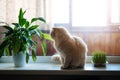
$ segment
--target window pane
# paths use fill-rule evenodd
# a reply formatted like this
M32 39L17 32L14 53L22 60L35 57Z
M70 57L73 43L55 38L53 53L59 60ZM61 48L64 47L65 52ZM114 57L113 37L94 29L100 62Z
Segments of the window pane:
M107 24L107 0L73 0L72 3L72 26L77 26L75 27L80 26L101 26L99 27L103 26L106 26Z
M112 0L111 5L112 5L111 8L111 22L114 23L119 23L120 22L119 17L120 19L119 14L120 14L119 9L119 0Z
M52 0L52 19L53 23L68 23L69 21L69 0Z

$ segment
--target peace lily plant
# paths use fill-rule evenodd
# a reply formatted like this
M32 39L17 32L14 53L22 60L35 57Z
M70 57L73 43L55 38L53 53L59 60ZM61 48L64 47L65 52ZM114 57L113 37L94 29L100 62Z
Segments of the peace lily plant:
M21 52L26 55L26 63L28 63L30 54L29 53L31 50L31 53L33 61L36 61L37 57L36 59L36 53L35 55L37 42L34 39L35 36L37 35L39 39L41 38L49 40L52 40L49 34L44 33L40 30L39 25L36 25L35 22L39 20L40 21L44 23L46 23L45 19L41 18L43 17L36 18L32 18L31 21L29 21L25 18L24 17L24 16L26 12L27 11L23 11L22 8L20 8L19 13L18 19L18 23L12 23L12 26L7 24L6 26L1 26L3 27L8 30L6 32L2 32L2 34L5 34L5 38L4 36L3 41L0 45L0 57L4 56L2 55L4 54L8 55L7 56L11 54L11 53L15 55L19 53L20 52ZM42 49L45 56L46 48L46 43L44 42L45 43L41 43Z

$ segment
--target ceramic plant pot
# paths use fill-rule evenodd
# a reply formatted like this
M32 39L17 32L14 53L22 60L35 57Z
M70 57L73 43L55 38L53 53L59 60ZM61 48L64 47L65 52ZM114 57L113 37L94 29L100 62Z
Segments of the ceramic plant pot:
M22 53L24 52L20 52L16 54L12 54L13 58L13 60L15 67L24 67L26 64L26 54Z

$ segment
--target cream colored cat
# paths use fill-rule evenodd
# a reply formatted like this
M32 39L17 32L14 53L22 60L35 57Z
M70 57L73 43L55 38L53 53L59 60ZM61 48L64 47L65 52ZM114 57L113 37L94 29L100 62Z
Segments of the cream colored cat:
M60 60L61 64L61 68L63 69L72 68L80 68L78 67L83 68L85 64L85 62L87 51L87 46L86 44L80 37L72 36L65 28L61 27L59 28L52 28L51 33L52 38L53 38L55 43L55 47L58 52L58 53L59 54L55 55L52 56L53 60Z

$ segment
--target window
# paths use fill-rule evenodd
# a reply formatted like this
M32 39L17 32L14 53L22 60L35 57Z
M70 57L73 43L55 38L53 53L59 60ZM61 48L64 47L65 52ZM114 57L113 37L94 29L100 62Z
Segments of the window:
M47 19L48 17L48 23L54 22L54 26L64 26L73 34L71 35L76 35L82 37L86 42L88 46L89 50L88 55L91 55L91 52L98 49L105 51L109 56L120 56L120 32L119 26L120 18L120 1L118 0L37 0L33 1L27 0L28 1L20 0L10 0L12 1L1 0L0 2L1 6L0 15L0 21L5 21L11 23L16 21L17 17L17 13L20 7L22 7L25 9L27 9L29 16L25 16L29 18L33 17L42 16L43 16ZM53 55L54 52L55 54L55 50L52 45L52 44L53 43L48 41L47 44L47 55L49 56ZM38 41L37 51L37 55L42 56L42 50L41 48L39 39L36 38L36 41ZM44 27L42 28L48 30L48 27ZM52 16L50 16L51 14L52 11ZM14 13L13 11L14 9ZM110 29L110 33L109 31Z
M53 22L55 26L64 25L62 26L68 27L68 26L72 28L79 27L104 27L116 25L119 25L120 21L120 1L118 0L52 0L52 11L53 15L52 16Z
M71 12L72 16L72 26L77 27L82 26L86 26L84 27L89 26L87 27L92 26L106 26L107 24L107 5L108 7L107 2L109 0L72 0L72 5L71 3L72 9L72 14Z
M64 26L74 35L81 36L86 42L87 43L89 52L88 51L88 56L91 55L91 52L97 49L99 49L105 51L109 57L107 58L111 61L116 62L120 62L120 38L120 32L117 28L119 27L120 19L120 1L118 0L1 0L0 2L1 6L0 15L0 21L5 21L11 23L16 21L19 8L22 7L25 9L27 9L29 16L25 16L28 18L34 17L41 16L45 17L46 19L48 18L49 23L52 22L54 23L54 26ZM50 56L52 55L57 51L53 48L52 43L52 42L48 41L47 44L47 56ZM37 48L36 53L39 58L38 58L38 62L42 61L41 56L43 56L42 51L40 44L41 44L39 39L36 38L36 41L38 41L38 45ZM104 30L107 30L105 29L110 30L115 30L115 31L111 33L107 32L103 33ZM13 59L11 58L10 60L8 57L7 61L8 59L7 63L8 62ZM95 32L87 32L91 30L91 31L94 30ZM111 56L113 56L116 58L111 59ZM90 61L90 57L88 57L88 61ZM51 58L45 57L48 60ZM51 9L52 11L52 16L50 16L51 14ZM49 29L44 27L43 27L43 29ZM4 61L6 61L7 60L1 59ZM71 32L74 30L75 30L75 32ZM86 31L82 33L81 34L82 31ZM51 7L47 7L50 5ZM0 29L1 31L4 29ZM0 38L2 37L0 34ZM104 27L108 26L107 27L107 28ZM99 29L100 31L100 32L98 31ZM41 60L39 60L40 57ZM0 42L1 44L1 39ZM52 6L51 5L52 2ZM97 28L97 32L96 30ZM77 31L78 29L78 33ZM80 34L79 32L80 30Z

